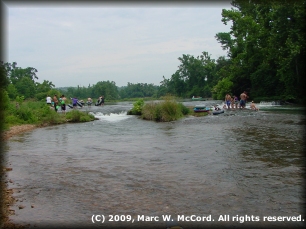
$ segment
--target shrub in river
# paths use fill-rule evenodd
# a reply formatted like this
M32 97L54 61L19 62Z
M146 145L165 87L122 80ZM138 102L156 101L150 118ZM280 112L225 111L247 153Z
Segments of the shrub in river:
M140 115L142 114L142 110L144 105L144 100L142 99L137 100L134 104L133 102L133 108L129 111L126 113L129 115Z
M86 122L94 120L96 118L93 115L88 113L82 112L78 110L73 110L71 111L66 113L66 117L68 121L73 122Z
M178 119L182 117L183 115L180 107L176 101L172 100L167 100L161 103L161 120L159 121L164 121L168 122L169 121L173 121Z
M180 108L183 115L186 115L190 114L190 109L182 104L183 103L178 103L178 105Z
M143 119L151 120L155 120L159 119L159 116L160 112L158 108L156 107L159 105L152 102L145 104L142 110L142 114L141 115Z
M189 113L189 109L182 104L181 103L177 103L174 99L168 98L166 98L166 100L162 102L158 103L148 103L144 105L142 109L142 113L141 117L144 119L148 120L152 120L166 122L173 121L178 119Z

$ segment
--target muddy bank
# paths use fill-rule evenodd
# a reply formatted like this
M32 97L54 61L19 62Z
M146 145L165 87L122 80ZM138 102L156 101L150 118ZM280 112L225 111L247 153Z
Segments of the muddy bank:
M0 183L2 193L1 194L1 203L0 220L1 218L0 224L0 228L25 228L28 226L24 225L17 225L11 222L10 221L9 216L15 214L14 210L11 210L10 207L11 206L16 202L15 198L12 196L14 191L12 190L14 189L8 189L8 182L11 182L6 180L6 172L11 170L11 168L6 167L1 169L1 177L3 178Z
M33 130L34 129L38 127L35 125L30 124L26 124L24 125L14 126L12 127L8 130L3 132L2 136L3 140L6 140L13 136L29 131Z

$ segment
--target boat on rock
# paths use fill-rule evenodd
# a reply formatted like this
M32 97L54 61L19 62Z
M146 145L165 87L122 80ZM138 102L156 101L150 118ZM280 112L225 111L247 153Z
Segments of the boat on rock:
M194 112L198 113L201 112L208 112L212 109L211 108L206 106L207 105L196 105L194 108Z

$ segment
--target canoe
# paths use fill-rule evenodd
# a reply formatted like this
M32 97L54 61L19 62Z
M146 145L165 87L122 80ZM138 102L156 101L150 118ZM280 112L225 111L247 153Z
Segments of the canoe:
M202 100L202 97L192 97L192 100L196 101L197 100Z
M198 113L201 112L209 112L210 110L210 108L205 106L206 105L202 106L204 105L196 105L194 108L194 112Z

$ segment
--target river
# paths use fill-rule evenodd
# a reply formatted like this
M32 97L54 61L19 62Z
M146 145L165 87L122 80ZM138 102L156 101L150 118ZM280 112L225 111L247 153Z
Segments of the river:
M9 187L14 189L14 197L18 200L12 208L16 214L9 217L13 223L28 224L32 227L57 226L78 227L104 227L117 226L138 227L153 226L157 228L166 228L172 225L178 225L184 228L210 226L228 227L247 226L275 227L284 226L302 226L304 218L303 206L304 202L304 171L303 136L305 129L305 114L299 107L264 105L259 105L260 111L243 110L227 111L223 114L200 117L190 116L173 122L165 123L143 120L125 113L133 106L130 101L100 107L82 108L90 111L99 119L92 122L73 124L66 124L38 129L13 137L5 143L6 164L14 169L8 173ZM292 220L279 222L269 221L268 216L290 216ZM201 103L211 105L220 101L190 102L183 102L189 106ZM167 222L163 217L171 215L173 221ZM296 216L298 221L292 221Z

